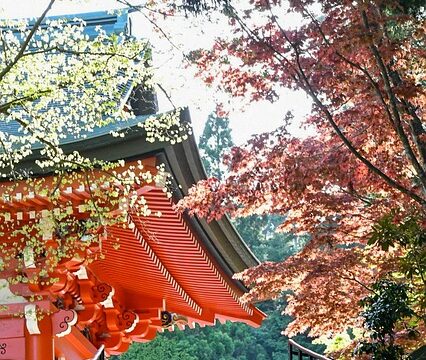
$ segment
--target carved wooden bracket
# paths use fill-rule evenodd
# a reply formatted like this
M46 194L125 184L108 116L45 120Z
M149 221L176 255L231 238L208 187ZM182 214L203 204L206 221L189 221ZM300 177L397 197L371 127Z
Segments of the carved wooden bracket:
M176 325L180 327L183 327L188 324L188 318L182 315L180 315L175 313L171 313L167 311L162 311L161 314L161 324L163 328L168 328L174 325Z
M126 333L133 331L139 321L139 318L137 314L132 311L127 310L120 314L119 317L119 321L123 328Z
M62 337L69 334L72 330L72 326L76 324L78 317L76 311L72 310L60 310L52 315L52 324L53 334L58 337Z
M94 300L97 303L102 303L108 300L111 295L114 292L112 286L109 285L105 283L100 283L92 287Z

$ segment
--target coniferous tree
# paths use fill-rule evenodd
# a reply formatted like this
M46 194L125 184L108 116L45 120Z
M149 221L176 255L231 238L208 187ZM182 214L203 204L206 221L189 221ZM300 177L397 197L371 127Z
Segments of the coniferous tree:
M222 157L225 151L230 149L234 145L231 134L231 130L229 127L229 119L227 118L220 117L213 112L209 115L201 137L200 138L199 147L202 158L203 164L209 176L213 176L219 179L223 179L223 175L226 170L222 162Z
M235 349L232 358L245 359L277 359L287 357L287 338L281 335L281 331L291 321L290 317L281 318L283 303L270 301L260 305L261 309L267 313L268 317L261 329L252 329L243 324L231 324L227 327L220 327L216 330L232 335ZM281 261L300 250L305 243L306 239L287 234L276 232L276 228L283 220L283 216L267 215L252 215L247 217L233 219L233 222L241 236L260 261ZM200 138L199 147L203 162L208 176L214 176L221 180L227 170L223 163L223 156L234 145L229 127L229 119L219 117L212 112L207 121L203 133ZM297 341L307 347L320 352L324 347L314 345L304 336L298 336ZM251 345L247 343L242 343L239 334L244 334L245 339L250 339ZM252 349L254 343L256 349Z

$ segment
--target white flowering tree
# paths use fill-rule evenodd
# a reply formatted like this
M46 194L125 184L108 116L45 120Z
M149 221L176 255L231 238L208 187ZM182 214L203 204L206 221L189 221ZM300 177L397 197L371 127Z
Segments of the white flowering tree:
M121 161L113 163L90 159L75 151L66 153L60 144L67 139L84 139L97 129L120 121L125 122L135 116L126 104L130 92L136 85L153 86L148 43L122 34L109 35L100 27L96 28L96 36L86 35L84 21L77 19L45 18L55 1L51 0L41 16L33 21L0 19L0 144L0 239L0 257L5 270L12 261L17 269L25 267L25 263L36 262L41 269L36 277L45 277L44 282L55 281L48 275L60 261L79 255L99 240L99 235L109 224L123 222L129 210L150 214L143 197L137 195L136 189L142 183L164 183L165 169L146 170L142 163L129 168ZM139 124L146 129L147 141L181 141L187 136L181 132L187 130L179 121L179 110L166 115L149 117ZM14 219L10 211L10 201L19 196L20 201L25 202L25 197L37 197L49 203L48 210L33 216L32 220L23 225L19 219ZM91 195L79 210L86 214L84 221L76 217L63 195L64 189L76 184ZM50 174L49 185L44 178L35 178L31 172L36 168L39 173ZM37 158L30 170L21 165L30 158ZM18 272L13 281L23 282L32 281ZM44 234L53 234L52 241L46 243ZM113 132L114 136L124 136L122 132Z
M70 22L64 19L45 20L46 14L55 0L52 0L46 10L33 24L25 20L1 20L0 87L1 94L0 123L15 123L20 129L19 136L0 131L0 144L2 151L0 158L0 166L12 173L17 163L30 154L34 147L41 147L41 154L45 161L39 162L39 166L82 166L88 159L83 159L77 154L65 155L59 146L62 139L71 136L76 138L87 135L96 127L105 125L119 119L124 120L133 115L126 111L121 101L132 84L139 84L146 81L151 70L147 65L146 52L147 42L143 40L129 39L125 36L107 35L100 26L97 30L97 36L93 39L84 33L84 21L76 19ZM9 172L3 171L2 175L7 176Z

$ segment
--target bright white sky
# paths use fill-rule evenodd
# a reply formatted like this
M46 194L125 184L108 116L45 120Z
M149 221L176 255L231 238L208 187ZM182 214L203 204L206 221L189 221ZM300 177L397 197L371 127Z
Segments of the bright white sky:
M158 75L165 88L170 92L173 102L178 106L189 106L191 113L194 130L197 140L202 132L208 114L215 109L215 98L224 101L231 101L231 104L238 104L229 116L234 142L240 144L247 140L252 134L270 131L281 125L283 117L289 109L293 112L296 120L292 131L301 135L297 123L310 111L310 102L303 93L285 90L280 95L280 100L273 104L266 102L259 102L248 105L242 110L238 101L230 100L222 95L213 93L211 89L206 88L200 80L194 79L193 70L184 68L181 63L182 56L178 52L171 49L169 43L159 37L158 33L152 30L152 26L139 13L133 13L132 18L133 30L137 35L150 38L155 50L154 59L154 65L159 67ZM223 24L215 25L209 24L203 19L187 19L181 18L171 22L161 24L173 39L174 43L180 45L185 51L202 47L212 43L214 36L224 29ZM54 6L48 15L56 15L105 10L124 7L113 0L59 0ZM48 4L48 0L0 0L0 6L4 16L13 18L36 17L40 15ZM160 110L165 111L171 107L165 96L159 94ZM131 3L139 3L135 0ZM187 26L190 22L192 27ZM200 26L196 26L198 21Z

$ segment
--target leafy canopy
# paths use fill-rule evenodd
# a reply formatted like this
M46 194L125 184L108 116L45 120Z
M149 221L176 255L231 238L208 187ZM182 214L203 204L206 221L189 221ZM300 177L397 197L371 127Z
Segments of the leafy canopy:
M413 2L371 0L367 1L296 0L286 1L262 1L236 2L227 14L232 37L218 39L212 48L196 50L192 55L198 69L198 75L207 83L246 101L265 99L275 101L279 87L303 90L312 100L313 104L310 116L303 120L301 126L310 129L310 136L299 138L289 133L287 123L275 131L255 136L242 147L234 147L225 160L229 168L227 177L221 181L213 178L200 182L180 204L179 208L212 220L227 213L237 217L258 214L280 214L285 219L279 229L310 236L310 240L300 252L284 261L275 263L266 262L238 276L252 287L245 300L260 300L278 297L289 290L287 312L295 318L285 331L291 336L309 329L309 335L332 337L344 333L362 334L363 323L359 301L370 294L372 284L391 273L412 286L416 300L411 306L424 313L425 284L416 261L424 262L424 241L422 236L411 236L410 232L424 232L426 201L426 127L424 116L426 100L424 83L425 67L425 44L424 17ZM378 236L385 217L390 216L399 233L400 238L392 238L391 231ZM424 340L424 318L418 325L417 346ZM408 348L414 346L402 332L396 339ZM296 16L299 21L288 21Z

